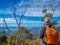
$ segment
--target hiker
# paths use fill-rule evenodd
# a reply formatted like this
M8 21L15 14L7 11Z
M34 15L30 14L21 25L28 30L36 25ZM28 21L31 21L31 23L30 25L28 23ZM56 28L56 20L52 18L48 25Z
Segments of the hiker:
M42 40L42 45L57 45L58 39L58 32L57 31L51 23L50 20L49 16L48 18L47 16L44 20L45 23L40 32L40 37Z

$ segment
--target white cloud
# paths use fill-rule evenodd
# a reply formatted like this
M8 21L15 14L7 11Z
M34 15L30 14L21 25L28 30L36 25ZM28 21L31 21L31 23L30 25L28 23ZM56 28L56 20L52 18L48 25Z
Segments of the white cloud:
M43 12L42 14L42 9L40 8L27 8L27 12L26 10L25 16L44 16ZM7 9L8 10L0 10L0 14L12 14L12 12ZM54 14L54 16L55 16L59 17L60 15L60 11L58 10L56 10ZM22 11L22 9L18 8L20 9L18 9L16 14L19 15L21 15ZM52 11L50 10L47 11L52 13Z
M43 12L42 14L42 9L40 8L27 8L27 10L25 14L25 16L44 16ZM59 10L56 10L54 14L54 17L59 17L60 15L59 11L60 12ZM50 9L48 9L48 13L52 13L52 10ZM21 11L18 10L17 14L20 14Z
M41 16L45 16L44 15L42 12L42 8L44 4L47 4L50 2L48 1L53 1L51 0L29 0L25 1L23 0L18 4L16 4L20 6L18 7L17 5L17 13L15 14L20 15L21 15L22 9L23 11L27 3L27 6L28 4L27 10L25 14L25 16L37 16L35 17L39 16L37 17ZM34 21L26 20L22 20L21 22L22 24L20 25L25 26L39 26L43 23L44 22L38 21ZM17 26L16 23L15 19L13 18L7 18L5 19L9 26ZM12 12L8 9L4 9L6 10L0 10L0 14L12 14ZM59 18L60 14L60 10L59 12L60 9L56 11L55 12L54 16L58 16ZM3 18L0 18L0 25L4 24L3 23ZM52 12L49 8L48 12L51 12L52 14ZM58 1L60 0L56 0ZM55 2L56 2L56 1L55 0ZM14 23L14 24L13 25L13 23ZM47 3L47 2L48 2L48 3ZM39 24L40 24L40 25L39 25Z
M25 14L25 16L44 16L43 12L42 14L42 9L40 8L27 8L27 10ZM12 14L12 12L8 9L4 10L0 10L0 14ZM54 16L55 16L59 17L60 15L60 11L58 10L56 10L54 14ZM22 11L22 9L18 8L20 9L18 9L16 14L19 15L21 15ZM52 11L50 10L47 11L52 13Z
M4 9L6 10L0 10L0 14L12 14L12 12L8 9Z
M31 11L33 10L29 10L24 14L27 16L43 16L42 12L40 11L33 11L35 10Z
M39 26L39 27L44 25L32 25L26 24L28 25L20 25L23 26L27 27L25 26L29 27L28 26L32 27Z
M25 16L44 16L44 14L42 12L43 5L48 4L50 1L51 3L55 2L57 4L59 0L53 0L55 1L51 0L29 0L25 1L23 0L17 5L19 5L23 8L19 8L17 11L17 14L21 14L22 10L25 8L26 4L30 7L27 7L27 12L26 10ZM60 12L59 10L57 10L54 15L55 16L59 16L60 15L59 11ZM47 11L52 13L51 9L49 10ZM53 1L54 2L52 2L52 1Z
M36 21L26 20L22 20L21 23L32 23L30 24L35 23L35 24L38 23L36 24L43 23L42 21Z
M5 20L7 23L16 23L14 18L5 18ZM4 23L3 22L4 19L2 18L0 18L0 23Z
M0 18L0 23L3 23L3 18Z
M60 17L60 11L58 10L55 11L53 17ZM48 10L48 13L53 13L51 10Z
M44 22L38 21L32 21L26 20L22 20L21 23L22 27L24 24L24 26L28 26L28 25L32 26L36 26L43 23ZM16 21L12 18L7 18L5 19L7 24L9 25L7 26L17 26ZM0 18L0 26L3 26L3 18Z
M26 4L29 5L29 7L27 7L27 11L26 11L25 16L44 16L44 14L42 13L42 8L41 8L44 4L43 2L51 1L50 0L27 0L27 1L22 0L19 4L16 4L19 5L20 7L17 6L17 12L16 13L17 15L21 15L22 10L24 10L25 7L26 6ZM6 10L0 10L0 14L2 13L2 14L12 14L12 12L9 9L6 9ZM60 11L58 10L55 12L54 16L60 16L60 13L59 13ZM53 12L51 10L48 10L48 12ZM56 0L59 1L59 0ZM52 0L51 0L52 1Z
M21 20L21 23L41 23L41 21L37 21L25 20ZM8 23L16 23L15 19L13 18L5 18L7 24ZM0 18L0 23L3 23L3 18ZM18 20L19 22L19 19Z
M27 10L25 14L25 16L43 16L42 10L39 8L27 8ZM16 13L21 15L22 9L21 12L19 8L17 11L18 12Z
M41 26L45 23L41 21L36 21L26 20L22 20L21 22L21 26ZM7 18L5 19L9 27L10 26L17 26L16 22L14 18ZM3 18L0 18L0 26L3 26ZM60 24L60 23L59 24L60 20L59 22L58 20L59 26Z

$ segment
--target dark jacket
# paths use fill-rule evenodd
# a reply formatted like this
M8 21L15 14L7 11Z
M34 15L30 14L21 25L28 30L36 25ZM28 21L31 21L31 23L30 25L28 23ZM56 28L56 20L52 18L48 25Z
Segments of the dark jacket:
M46 28L47 27L43 26L40 31L40 37L42 40L43 43L45 41L43 40ZM52 26L52 24L51 23L47 23L44 25Z

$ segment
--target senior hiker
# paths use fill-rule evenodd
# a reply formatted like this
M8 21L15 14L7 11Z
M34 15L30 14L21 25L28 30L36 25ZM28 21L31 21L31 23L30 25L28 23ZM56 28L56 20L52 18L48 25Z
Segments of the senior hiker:
M58 33L56 29L54 27L50 21L50 18L48 17L47 16L44 20L45 23L40 32L40 37L42 40L42 45L57 45L58 41Z

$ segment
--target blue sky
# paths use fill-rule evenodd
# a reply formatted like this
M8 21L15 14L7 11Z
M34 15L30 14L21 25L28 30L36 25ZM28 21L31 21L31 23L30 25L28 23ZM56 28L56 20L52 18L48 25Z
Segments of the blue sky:
M48 12L52 13L52 11L48 6L48 4L53 4L56 8L58 4L59 6L60 2L59 4L60 0L16 0L16 12L17 17L18 21L20 16L21 16L22 9L24 12L25 7L27 7L27 10L22 20L21 25L24 26L39 26L43 25L43 22L40 20L43 18L40 18L44 16L44 14L42 12L43 6L46 5L47 5ZM13 16L12 11L11 13L10 9L13 8L14 0L0 0L0 26L3 26L3 18L4 16L6 21L9 27L10 26L16 26L16 23ZM53 17L60 17L60 5L58 8L57 7ZM59 18L57 19L58 18L54 19L56 18L53 19L58 20L58 22L60 22Z

